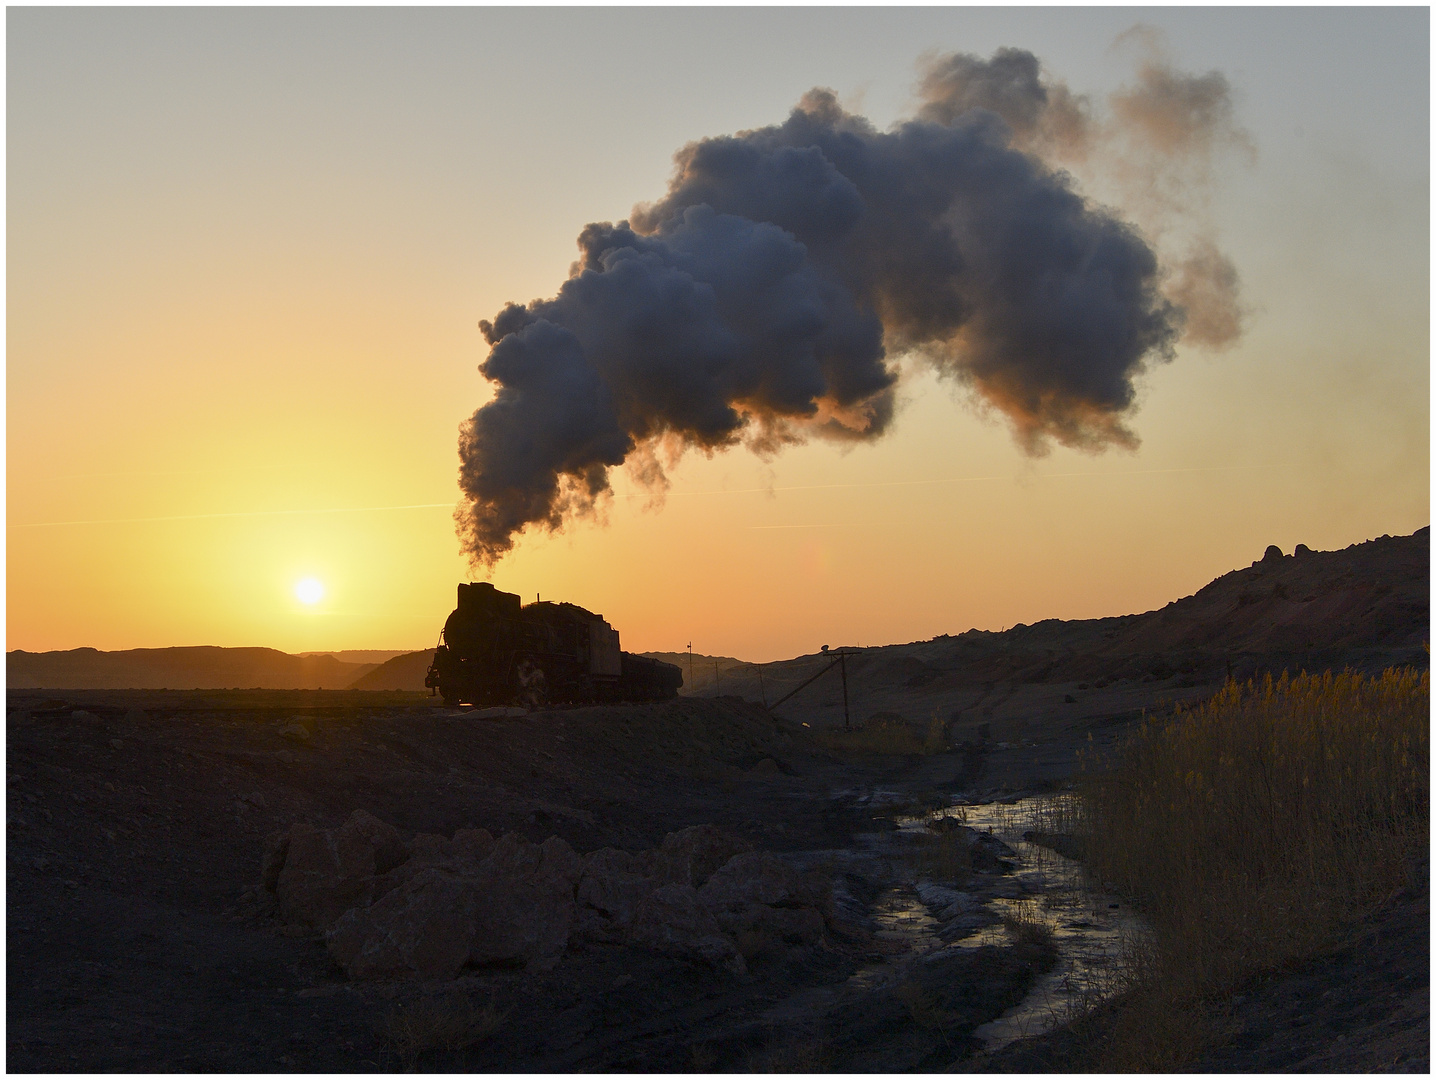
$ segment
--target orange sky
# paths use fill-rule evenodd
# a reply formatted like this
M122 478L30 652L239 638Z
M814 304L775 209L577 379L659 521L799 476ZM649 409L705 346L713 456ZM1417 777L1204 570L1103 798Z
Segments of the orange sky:
M453 534L457 425L489 396L475 369L487 350L474 324L509 301L551 295L567 273L578 229L662 194L673 151L691 139L780 120L809 85L829 85L883 126L908 111L914 59L925 49L1030 48L1077 90L1097 92L1123 77L1109 47L1137 12L859 12L823 24L817 12L529 12L155 11L13 9L8 15L7 649L261 644L286 650L430 647L468 570ZM1004 425L928 374L908 374L893 431L872 446L807 445L764 462L743 451L683 461L664 506L651 507L620 474L604 520L524 539L492 576L501 589L576 602L606 615L632 650L684 648L762 661L838 644L877 644L1039 620L1120 614L1154 608L1260 556L1267 543L1332 548L1429 523L1427 12L1150 12L1184 68L1226 72L1259 157L1219 176L1210 206L1254 313L1242 343L1220 355L1187 350L1142 382L1136 453L1022 455ZM646 48L644 73L614 73L604 37ZM325 598L306 606L293 593L305 576L324 582ZM809 35L802 61L782 61L794 27ZM501 58L485 44L501 33L514 47Z

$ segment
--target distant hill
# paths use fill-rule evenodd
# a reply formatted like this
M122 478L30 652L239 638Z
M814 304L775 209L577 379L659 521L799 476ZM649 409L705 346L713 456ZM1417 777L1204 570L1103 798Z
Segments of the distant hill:
M6 654L6 681L8 688L101 689L250 689L343 689L376 665L347 663L330 655L298 656L266 648L231 648L199 646L105 652L90 648L34 653L16 649Z
M408 654L414 650L375 650L352 649L332 651L312 650L295 654L304 657L329 655L345 663L375 665L380 665L395 657Z
M722 686L724 676L731 671L739 671L753 678L758 666L732 657L695 653L654 651L642 653L642 656L662 661L679 667L683 674L683 686L680 693L687 696L713 696L716 690L724 693L733 692Z
M434 649L395 656L359 677L349 688L356 690L406 690L425 691L424 680L429 666L434 656Z

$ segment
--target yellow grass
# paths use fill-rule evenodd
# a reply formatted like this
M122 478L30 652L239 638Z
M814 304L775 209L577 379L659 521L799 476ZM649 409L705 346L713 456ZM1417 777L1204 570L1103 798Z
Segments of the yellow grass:
M868 719L865 723L850 731L834 729L814 731L813 739L829 749L860 753L930 756L947 750L945 736L946 724L934 714L922 731L896 714L880 713Z
M1231 992L1259 973L1278 970L1334 944L1354 922L1406 883L1413 862L1429 845L1429 674L1401 669L1373 679L1349 672L1226 685L1210 702L1141 726L1114 772L1089 783L1075 809L1090 866L1104 881L1134 899L1153 930L1150 949L1137 958L1128 1022L1119 1022L1106 1065L1115 1069L1175 1069L1200 1044L1200 1004Z

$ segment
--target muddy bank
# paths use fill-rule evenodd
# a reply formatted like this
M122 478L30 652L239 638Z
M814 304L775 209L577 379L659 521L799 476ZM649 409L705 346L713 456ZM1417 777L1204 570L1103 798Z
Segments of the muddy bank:
M1209 1045L1185 1070L1196 1073L1430 1073L1429 947L1429 882L1422 880L1394 896L1350 936L1350 942L1291 971L1271 973L1228 1000L1213 1005L1206 1021ZM972 1056L957 1066L960 1071L987 1073L1062 1073L1102 1071L1103 1052L1112 1035L1119 999L1074 1025Z

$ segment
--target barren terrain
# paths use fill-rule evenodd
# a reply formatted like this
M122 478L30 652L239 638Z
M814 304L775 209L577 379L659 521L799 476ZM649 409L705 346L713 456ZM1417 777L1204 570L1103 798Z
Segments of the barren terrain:
M961 873L931 857L945 834L920 818L934 808L986 805L1059 788L1083 765L1094 768L1143 708L1204 692L1227 674L1311 664L1426 663L1427 531L1342 551L1271 559L1156 613L1084 624L1049 624L863 652L864 718L882 710L942 736L933 754L846 753L824 748L821 729L841 723L824 696L777 716L738 695L497 717L445 709L422 693L343 691L10 690L7 698L8 1067L17 1071L366 1071L402 1067L512 1071L905 1071L963 1066L1071 1068L1077 1051L1061 1035L1000 1047L985 1033L1060 962L1059 943L996 919L1040 886L1026 859L967 829ZM534 844L559 836L584 861L603 848L649 853L682 829L713 824L740 847L772 853L803 878L814 929L797 935L734 937L743 963L709 964L692 954L574 930L554 963L472 962L452 978L350 978L317 929L284 917L261 875L275 838L299 822L334 831L359 809L396 828L408 853L469 828ZM1380 947L1356 947L1233 1003L1230 1029L1205 1062L1207 1069L1320 1068L1425 1069L1428 955L1424 880L1393 900L1372 930Z

